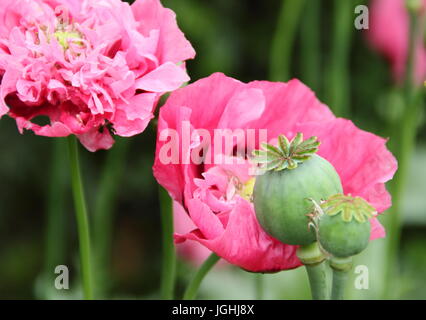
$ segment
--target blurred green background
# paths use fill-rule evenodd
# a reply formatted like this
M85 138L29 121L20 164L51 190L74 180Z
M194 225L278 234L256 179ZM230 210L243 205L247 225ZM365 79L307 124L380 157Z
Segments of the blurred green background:
M62 168L63 180L68 181L68 162L61 149L60 142L26 133L20 136L12 119L4 117L0 122L0 299L73 298L79 296L77 239L70 188L68 183L54 194L66 204L59 214L63 226L51 240L46 238L49 185L51 180L52 154L56 144L59 156L63 155ZM151 126L139 136L119 141L118 147L127 149L123 167L115 167L111 185L118 188L117 202L112 201L111 270L103 279L109 298L158 298L161 264L161 238L157 186L151 171L155 147L155 132ZM193 81L219 71L243 81L270 78L271 48L282 4L281 0L258 1L254 0L231 1L227 0L162 0L163 5L176 11L180 26L197 51L196 59L187 63L188 71ZM389 122L397 123L401 112L397 105L389 105L389 93L393 86L388 65L384 59L368 47L364 33L353 28L348 39L347 68L341 71L347 82L347 113L357 126L385 137L389 136ZM397 268L398 274L391 287L393 297L404 299L426 299L426 127L421 117L414 155L410 161L410 170L401 210L403 225ZM289 74L306 82L326 104L330 104L330 67L333 63L332 40L335 29L344 27L334 23L335 4L333 0L307 0L295 32L295 39ZM213 299L250 299L255 297L255 275L225 264L217 267L208 275L201 287L200 298ZM377 240L357 259L356 264L366 265L370 273L369 290L348 289L349 298L380 299L384 287L383 266L386 262L383 247L384 240ZM310 297L305 271L301 269L265 276L265 297L271 299L304 299ZM70 290L49 292L45 274L46 241L57 241L63 263L70 267ZM108 152L90 153L80 148L88 202L93 216L104 166L108 159ZM314 5L320 9L318 35L315 39L320 49L316 75L312 76L305 60L309 52L303 34L310 23L315 23L308 8ZM180 259L178 267L178 294L181 293L193 270L192 263ZM366 1L338 0L351 2L348 15L351 26L355 17L353 7Z

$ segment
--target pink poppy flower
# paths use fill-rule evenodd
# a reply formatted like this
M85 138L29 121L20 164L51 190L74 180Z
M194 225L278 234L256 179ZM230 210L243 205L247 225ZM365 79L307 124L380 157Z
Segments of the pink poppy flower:
M386 140L359 129L348 120L336 118L327 107L318 101L312 91L297 80L281 83L255 81L247 84L228 77L219 72L172 93L164 107L160 111L154 174L159 183L168 190L173 199L182 205L195 226L192 232L174 235L177 243L192 240L200 243L232 264L253 272L271 272L298 267L300 263L295 254L297 247L281 243L266 234L257 222L251 197L254 180L251 163L245 158L239 156L238 146L243 145L249 154L253 148L258 148L262 129L267 129L267 138L270 142L282 133L291 138L299 131L307 136L316 135L321 142L319 154L333 164L341 178L345 193L363 197L381 212L391 205L391 199L383 184L392 178L397 166L396 161L385 145ZM231 141L231 148L222 147L216 135L224 129L241 129L245 132L255 128L256 135L255 140L236 135ZM384 230L377 220L372 219L372 239L384 236Z
M3 0L0 9L0 116L7 114L14 118L20 131L31 130L38 135L60 138L74 133L88 150L109 149L113 143L112 134L128 137L142 132L152 118L157 101L162 94L176 89L189 80L183 62L194 57L195 52L176 24L175 14L162 6L159 0L137 0L132 6L119 0Z
M407 59L408 55L410 19L405 0L372 0L370 7L370 26L367 34L372 47L384 55L390 61L394 77L397 82L401 83L405 76ZM424 42L424 24L417 40L415 55L415 82L421 84L426 78L426 50ZM423 8L419 13L424 19L424 9L426 6L426 0L421 0L423 3Z

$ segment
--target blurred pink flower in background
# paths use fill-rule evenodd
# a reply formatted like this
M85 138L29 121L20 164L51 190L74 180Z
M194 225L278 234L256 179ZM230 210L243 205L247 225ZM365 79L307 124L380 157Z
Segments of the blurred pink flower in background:
M381 213L392 204L384 183L392 178L397 166L396 161L385 145L386 140L357 128L351 121L336 118L327 107L318 101L312 91L296 79L283 84L257 80L247 84L217 73L172 93L167 102L160 110L158 129L156 157L153 169L157 180L185 210L195 227L192 232L175 235L176 242L181 243L190 240L197 241L229 262L249 271L260 272L272 272L298 267L300 263L296 256L296 247L278 242L263 231L256 219L251 197L254 180L250 173L251 165L247 159L238 159L233 149L229 152L215 147L214 129L267 129L268 141L283 133L290 138L300 131L307 137L314 135L321 141L320 155L330 161L340 175L345 193L363 197ZM224 160L216 164L187 162L183 160L189 152L202 150L206 156L207 151ZM377 220L372 219L372 239L384 236L384 230ZM179 154L178 163L164 163L164 150ZM189 143L185 142L181 132L185 122L190 124L191 135L194 139ZM164 141L163 133L174 131L180 134L177 141L171 139ZM210 134L210 139L205 138L205 130ZM258 143L251 148L259 148Z
M162 6L159 0L137 0L132 6L119 0L2 0L0 10L0 74L2 78L0 92L0 116L8 114L16 120L19 130L31 130L38 135L56 137L76 135L84 146L91 151L110 148L114 142L111 133L127 137L141 133L152 118L158 99L162 94L176 89L189 80L183 62L194 57L195 52L176 24L175 14ZM49 118L43 124L36 123L39 116Z
M409 45L409 32L410 27L409 14L405 0L372 0L370 6L370 22L369 29L367 34L372 47L385 56L391 64L392 70L395 79L399 84L403 81L405 76ZM426 78L426 51L424 39L424 20L421 24L422 28L419 33L416 45L415 58L415 82L421 84ZM423 2L423 9L419 11L419 15L425 16L426 0L419 0Z

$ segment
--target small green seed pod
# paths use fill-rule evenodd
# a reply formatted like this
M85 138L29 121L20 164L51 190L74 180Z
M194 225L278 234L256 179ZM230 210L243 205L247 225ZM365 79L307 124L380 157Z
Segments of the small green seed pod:
M300 133L290 142L283 136L279 136L279 147L265 145L266 151L259 151L255 154L259 162L266 163L266 172L256 178L253 195L253 200L257 218L259 222L266 232L283 243L295 245L306 245L312 243L316 240L315 230L309 227L310 220L308 215L312 210L312 200L319 202L334 194L343 192L339 176L332 165L326 160L315 154L319 144L314 137L304 141Z
M339 258L345 258L358 254L366 248L369 242L370 234L370 225L369 218L374 217L375 209L368 204L365 200L359 197L352 197L341 194L336 194L320 205L324 213L319 219L318 228L318 239L323 249L332 255Z
M330 216L326 215L320 219L319 228L319 237L321 245L326 251L337 257L349 257L357 254L364 250L368 245L370 234L370 223L368 222L360 223L355 220L348 222L343 221L340 216Z

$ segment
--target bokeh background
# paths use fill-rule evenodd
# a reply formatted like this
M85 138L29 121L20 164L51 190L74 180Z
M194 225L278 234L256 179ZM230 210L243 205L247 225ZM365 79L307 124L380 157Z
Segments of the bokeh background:
M0 298L9 299L77 298L80 294L76 230L69 181L65 141L34 136L28 132L20 136L12 119L5 117L0 120ZM110 152L89 153L81 147L81 157L92 223L92 236L107 245L96 252L103 261L109 261L107 272L100 274L94 271L105 298L158 299L161 265L161 232L157 185L151 171L155 147L155 130L151 126L141 135L118 142ZM358 127L388 138L398 132L404 105L389 102L395 95L395 88L387 61L370 47L363 32L353 27L355 5L369 2L354 0L306 0L301 14L288 12L287 19L295 18L294 43L285 77L297 77L309 85L323 102L335 109L338 114L352 119ZM196 59L187 63L188 71L193 81L219 71L243 81L277 78L271 71L271 50L279 21L283 0L258 1L254 0L231 1L227 0L162 0L163 5L176 11L180 26L197 51ZM410 160L409 171L401 207L402 229L394 275L386 277L384 270L389 261L385 248L386 240L376 240L356 260L356 264L369 267L369 290L357 290L350 284L347 297L354 299L426 299L426 129L424 117L420 116L415 150ZM221 262L206 278L202 285L199 297L206 299L253 299L258 276ZM310 295L305 270L300 269L263 276L265 299L308 299ZM179 258L177 296L179 297L199 261L188 257L198 257L198 244ZM70 290L57 291L52 289L53 265L64 264L70 268ZM333 43L342 31L347 43L336 73ZM335 17L339 3L346 3L346 19L337 21ZM49 212L59 222L60 228L47 233ZM54 167L52 159L59 160ZM386 223L386 212L382 220Z

